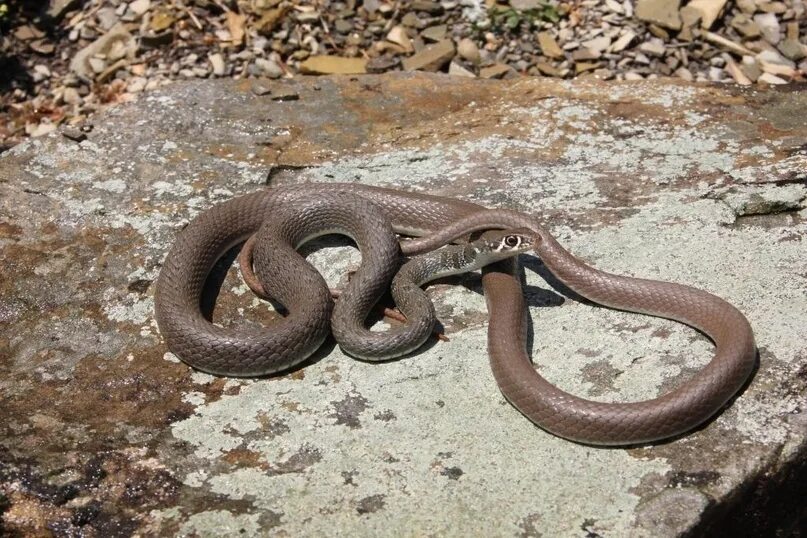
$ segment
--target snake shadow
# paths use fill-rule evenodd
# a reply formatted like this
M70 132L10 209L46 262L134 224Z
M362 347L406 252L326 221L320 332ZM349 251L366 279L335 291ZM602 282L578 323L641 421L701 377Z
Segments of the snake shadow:
M218 260L209 274L204 286L200 302L200 310L207 321L213 322L216 304L228 274L234 264L243 245L243 243L233 247ZM256 379L280 377L317 363L331 353L336 345L335 341L330 335L317 350L307 358L289 368L278 372L255 377ZM268 301L279 315L285 316L288 312L284 306L272 300Z
M203 288L200 304L200 311L209 322L213 322L217 302L227 277L237 258L243 243L228 250L216 263L210 272ZM265 378L278 377L299 370L317 363L332 353L337 344L333 336L329 335L323 343L314 353L304 360L287 369L263 376L256 376L256 378ZM329 247L356 246L351 240L337 235L328 235L306 244L300 248L300 253L305 256L324 248ZM369 314L366 323L370 326L385 319L383 308L395 306L391 296L388 291L379 301ZM381 360L369 360L353 357L357 361L374 363L391 362L408 359L434 347L439 343L438 337L432 336L421 346L417 350L396 358ZM288 314L288 310L281 304L271 299L266 299L279 315L284 316ZM436 332L442 334L446 330L438 319L435 328ZM396 322L392 320L385 320L393 326Z

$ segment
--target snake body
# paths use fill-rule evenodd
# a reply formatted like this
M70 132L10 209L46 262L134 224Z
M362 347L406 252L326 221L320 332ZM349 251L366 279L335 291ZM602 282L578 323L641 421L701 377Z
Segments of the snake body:
M377 269L400 254L392 244L376 251L376 232L356 229L359 215L379 210L397 233L422 237L402 243L400 252L409 255L429 250L476 230L529 228L535 235L534 251L556 278L578 294L604 306L673 319L699 329L713 340L717 349L711 362L693 377L662 397L635 403L601 403L573 396L548 383L533 367L526 350L526 315L521 284L512 261L499 262L483 270L483 283L489 310L488 349L494 375L504 396L531 421L558 436L589 444L620 445L641 443L667 438L690 430L716 413L742 386L754 367L756 351L752 329L744 316L729 303L704 291L678 284L620 276L596 270L566 251L534 217L509 210L490 210L468 202L424 194L352 184L305 184L248 194L219 205L196 217L178 237L166 259L157 283L155 303L157 321L170 349L188 364L205 371L225 375L252 376L276 372L298 364L318 348L328 333L334 306L327 286L314 268L307 268L293 249L310 235L336 230L354 237L369 268ZM200 313L199 303L207 275L224 252L260 229L262 238L255 254L259 276L266 282L285 274L270 293L289 309L289 315L264 332L216 327ZM345 199L345 207L306 218L293 209L300 199L318 198ZM358 289L365 284L361 275L350 282ZM370 299L360 301L362 311Z

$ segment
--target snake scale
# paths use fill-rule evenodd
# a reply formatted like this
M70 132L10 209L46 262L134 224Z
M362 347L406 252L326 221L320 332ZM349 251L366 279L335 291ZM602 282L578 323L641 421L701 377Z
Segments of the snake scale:
M504 396L531 421L553 434L582 443L600 445L626 445L656 441L687 432L717 413L748 379L756 361L756 349L752 329L743 314L727 302L707 292L684 285L621 276L597 270L566 251L532 215L502 209L488 209L469 202L432 195L352 184L319 184L313 183L265 190L226 201L199 215L179 234L164 263L156 288L155 306L158 325L170 349L192 367L219 375L252 376L282 371L304 360L321 345L334 324L334 331L354 331L356 315L361 322L375 299L360 298L358 306L335 306L352 312L336 312L328 288L320 275L294 249L310 237L336 231L353 237L362 252L362 264L347 291L362 293L366 271L375 270L395 274L399 256L426 252L475 231L495 229L527 229L534 233L532 249L558 280L580 295L603 306L676 320L702 331L715 343L715 355L707 366L672 391L651 400L628 403L606 403L587 400L562 391L545 380L532 365L526 349L527 315L520 281L513 258L483 268L483 287L489 311L488 348L493 374ZM289 310L288 315L263 332L217 327L202 315L199 304L204 284L214 264L226 251L256 232L261 236L255 251L256 271L263 283L274 282L269 293ZM418 238L400 243L384 239L391 231L364 219L377 213L387 220L393 232ZM305 199L337 200L330 209L302 213L294 208Z

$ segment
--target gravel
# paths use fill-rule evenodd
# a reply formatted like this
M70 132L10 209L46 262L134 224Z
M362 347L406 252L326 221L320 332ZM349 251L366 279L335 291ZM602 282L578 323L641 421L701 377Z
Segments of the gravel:
M281 0L133 0L90 0L80 3L53 0L40 11L27 2L16 2L0 18L0 73L0 151L27 137L46 134L62 123L76 126L102 106L134 99L137 95L179 79L224 77L279 78L305 74L358 73L425 69L463 77L509 78L527 75L568 78L579 77L625 80L665 77L738 84L785 84L804 81L807 73L807 8L804 1L710 0L577 0L569 2L538 0L511 0L507 3L475 0L413 1L351 0L305 4Z

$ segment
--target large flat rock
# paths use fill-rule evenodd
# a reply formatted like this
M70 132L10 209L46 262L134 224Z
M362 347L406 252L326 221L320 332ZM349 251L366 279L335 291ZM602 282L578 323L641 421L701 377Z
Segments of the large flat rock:
M719 531L743 534L795 527L804 509L807 360L807 210L807 92L757 91L669 82L610 84L545 80L481 81L417 74L324 78L260 83L220 81L178 84L98 116L81 143L58 133L20 145L0 156L0 410L0 529L12 535L105 536L153 535L662 536ZM627 449L593 448L558 439L533 425L502 399L486 358L486 312L478 275L431 287L449 342L433 343L415 357L383 364L358 363L330 345L303 367L279 377L251 380L218 378L193 371L166 351L153 318L153 283L174 236L191 218L217 202L264 187L306 181L354 181L437 193L536 213L571 251L607 271L690 284L721 295L746 313L755 330L761 360L752 382L726 410L703 428L670 442ZM564 296L541 280L538 261L525 257L536 367L550 380L574 394L607 401L643 400L664 392L708 362L713 347L700 333L673 322L594 307ZM275 315L247 291L233 268L226 276L214 317L221 323L268 323ZM311 256L336 281L356 253L332 244Z

